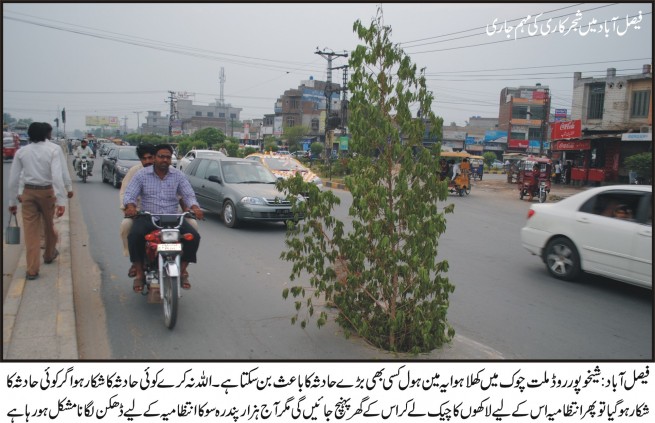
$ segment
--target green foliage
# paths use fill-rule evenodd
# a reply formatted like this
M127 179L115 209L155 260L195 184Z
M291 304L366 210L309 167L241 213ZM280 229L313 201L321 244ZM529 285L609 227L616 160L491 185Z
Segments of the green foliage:
M324 144L320 142L315 142L310 145L310 149L312 157L316 158L320 157L323 152L324 148Z
M221 130L212 127L208 127L199 130L193 133L192 138L196 141L203 141L207 146L211 147L217 144L221 143L225 141L225 136Z
M629 170L635 171L640 178L643 178L648 181L652 180L652 152L643 152L645 153L640 153L627 157L624 162L625 167Z
M441 131L443 121L431 112L432 94L427 90L423 68L419 71L402 49L390 42L391 27L383 26L381 9L368 28L356 21L353 28L366 45L360 45L350 54L351 81L348 86L351 93L349 128L352 134L351 151L358 154L347 164L353 176L346 176L345 183L354 198L349 211L353 228L346 233L344 222L334 217L333 209L340 201L330 190L321 191L298 176L278 182L278 187L293 194L308 193L307 201L292 200L294 209L303 212L306 219L288 227L286 248L280 257L293 263L291 281L297 280L303 271L308 274L310 287L299 283L282 292L284 297L293 296L296 309L291 322L300 321L301 326L314 316L319 327L327 322L328 313L314 309L312 300L322 298L339 312L336 319L346 333L355 332L377 346L394 351L426 352L451 340L455 332L446 320L450 294L455 288L443 274L448 271L448 261L437 259L438 238L446 231L445 214L454 212L453 203L440 208L439 202L448 199L447 181L440 182L436 171L439 155L432 155L428 149L419 148L415 158L412 149L421 146L425 128L424 120L411 117L410 105L417 105L429 122L433 136Z
M290 127L285 125L283 129L284 136L287 140L288 147L290 152L298 151L302 149L301 143L303 139L310 131L308 127L302 126L294 126Z
M483 157L484 164L486 164L487 168L491 168L491 166L493 163L497 158L496 154L495 154L492 152L486 152L482 155Z
M260 150L254 147L248 146L243 150L243 157L245 157L251 154L255 153L259 151Z
M274 137L270 136L266 136L264 140L264 151L268 152L272 151L274 152L278 151L279 148L276 141Z
M228 152L228 156L233 157L239 157L239 146L238 142L226 142L225 144L225 148Z
M206 141L198 140L195 140L191 141L191 149L208 149L208 145L207 145Z
M180 141L178 144L178 151L180 158L182 157L192 149L192 144L193 142L189 139L185 139L187 140Z

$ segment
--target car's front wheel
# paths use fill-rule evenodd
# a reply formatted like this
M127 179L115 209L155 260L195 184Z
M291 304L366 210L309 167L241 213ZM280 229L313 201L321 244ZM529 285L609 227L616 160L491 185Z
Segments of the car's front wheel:
M238 226L238 219L236 209L231 200L227 200L223 206L222 215L223 220L225 225L230 228L234 228Z
M579 254L573 243L567 238L560 237L552 240L546 246L544 259L549 273L556 278L569 281L574 280L580 274L581 270Z

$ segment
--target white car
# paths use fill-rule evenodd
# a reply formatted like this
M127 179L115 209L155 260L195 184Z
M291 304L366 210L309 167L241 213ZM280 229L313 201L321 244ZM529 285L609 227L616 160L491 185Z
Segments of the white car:
M192 150L187 153L182 159L178 161L177 165L177 169L182 171L185 168L194 160L198 157L216 157L214 156L226 157L224 153L214 150L207 150L199 149L197 150Z
M600 275L624 282L652 289L652 213L653 207L652 186L640 185L615 185L589 189L555 203L533 204L529 210L527 224L521 229L521 241L524 248L541 258L552 276L565 280L574 280L582 271Z

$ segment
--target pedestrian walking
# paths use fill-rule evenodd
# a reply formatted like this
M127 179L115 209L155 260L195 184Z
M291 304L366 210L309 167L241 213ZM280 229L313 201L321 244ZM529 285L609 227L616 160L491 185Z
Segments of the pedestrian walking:
M557 184L559 184L561 181L562 167L560 161L557 161L555 165L555 175L556 173L555 182Z
M40 267L40 221L44 224L46 247L43 257L46 264L52 263L57 257L59 253L56 248L57 238L54 228L53 215L61 217L65 212L66 194L63 179L62 163L60 157L59 147L52 143L46 143L47 129L42 123L34 122L28 127L28 135L31 143L19 149L12 163L8 187L9 193L9 213L17 214L17 196L21 172L24 179L24 190L22 196L22 216L25 233L25 242L27 269L26 279L33 280L38 278Z

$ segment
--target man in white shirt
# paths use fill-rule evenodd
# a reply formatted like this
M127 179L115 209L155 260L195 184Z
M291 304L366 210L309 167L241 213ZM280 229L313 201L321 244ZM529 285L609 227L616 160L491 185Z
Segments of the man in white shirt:
M12 163L8 187L9 193L9 213L17 214L17 197L21 173L24 179L24 190L22 196L22 215L25 234L25 243L27 268L26 279L31 280L38 278L40 266L39 252L40 248L39 238L40 222L43 222L46 240L46 247L43 257L46 264L52 263L59 254L56 248L57 237L54 230L53 215L60 217L64 214L66 201L62 165L59 152L60 148L52 143L45 143L47 131L43 124L35 122L28 129L28 133L31 143L19 149Z

